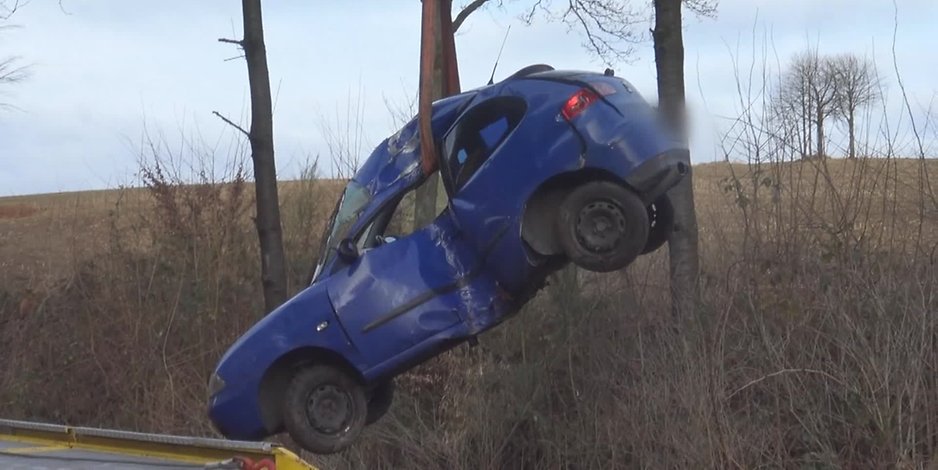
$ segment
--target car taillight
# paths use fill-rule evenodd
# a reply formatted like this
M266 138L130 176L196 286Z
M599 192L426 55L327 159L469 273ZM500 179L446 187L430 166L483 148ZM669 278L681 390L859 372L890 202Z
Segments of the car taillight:
M599 97L595 92L588 88L582 88L572 95L567 101L561 111L561 113L566 120L571 120L582 112L593 103L599 99Z

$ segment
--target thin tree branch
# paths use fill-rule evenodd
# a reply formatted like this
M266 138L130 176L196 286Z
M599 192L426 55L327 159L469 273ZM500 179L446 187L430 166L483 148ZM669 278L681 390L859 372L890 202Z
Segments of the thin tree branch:
M909 117L912 130L918 147L919 157L924 158L925 155L923 142L917 127L915 117L912 111L901 74L898 66L896 50L896 40L898 28L898 6L896 0L893 0L894 12L894 27L892 39L892 48L893 64L898 84L903 98L903 102L907 111Z
M604 44L600 45L594 37L589 25L583 17L578 9L574 8L572 3L567 12L567 14L572 12L577 18L579 23L580 23L593 50L599 57L603 57L604 52L606 49Z
M25 79L28 77L28 72L27 68L23 66L19 67L15 66L15 62L17 61L18 57L10 57L8 58L0 59L0 83L15 83Z
M2 57L0 60L0 84L10 84L19 82L29 77L28 68L24 66L17 66L18 57ZM6 21L16 13L18 9L29 3L29 0L13 0L12 3L6 0L0 0L0 21ZM15 109L15 107L7 103L0 102L0 109ZM14 26L0 25L0 30L11 28Z
M216 111L212 113L221 119L228 124L240 131L246 136L250 138L250 133L237 124L232 121Z
M218 41L224 43L234 44L243 47L245 41L241 40L237 40L224 38L219 38Z
M716 12L718 4L718 0L684 0L683 2L684 6L699 16L712 18L716 16Z
M12 6L7 6L7 3L4 1L0 1L0 20L6 20L13 16L17 11L20 8L24 6L29 3L28 1L18 0L14 0Z
M488 2L490 0L474 0L460 11L457 15L453 21L452 26L454 34L463 23L470 14L471 14Z
M538 9L542 9L547 16L550 17L550 11L546 7L542 5L544 0L539 0L533 4L528 12L522 15L522 19L526 24L530 26L533 22L535 16Z

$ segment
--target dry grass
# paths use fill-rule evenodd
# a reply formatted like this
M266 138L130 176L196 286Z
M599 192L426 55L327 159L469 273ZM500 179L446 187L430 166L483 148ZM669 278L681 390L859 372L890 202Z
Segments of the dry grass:
M0 198L0 285L8 285L13 281L45 284L74 269L76 260L92 258L103 250L111 228L109 220L118 205L127 213L140 213L153 210L154 202L143 188L48 194ZM904 221L919 219L918 206L924 196L915 183L922 161L914 159L863 159L859 160L828 160L822 164L828 168L820 172L820 162L789 163L771 169L774 180L797 177L806 182L828 175L833 188L843 188L843 193L866 194L872 199L893 198L897 204L884 208L881 204L872 215L875 219L864 223L882 228L883 220L891 214ZM743 178L751 172L746 163L720 163L695 165L695 196L698 206L702 251L721 253L728 240L737 240L743 236L744 227L738 219L738 194L730 181ZM342 186L340 180L281 181L286 236L318 237ZM824 211L816 222L821 224L835 212L845 213L844 208L834 207L830 201L819 201ZM938 176L938 161L927 160L927 172ZM759 191L758 197L771 202L772 187ZM932 215L927 221L932 224L938 217L932 202L926 215ZM799 188L801 198L810 196L811 185L805 184ZM750 184L750 188L739 188L745 194L760 186ZM922 228L925 233L935 233L933 225ZM253 194L253 186L246 182L245 192ZM297 224L314 224L301 228ZM316 255L308 252L304 258ZM857 186L852 182L862 180Z
M112 190L37 195L4 198L0 199L0 213L8 216L0 216L0 285L45 287L75 269L75 260L90 257L104 249L101 240L105 239L108 231L107 216L114 206L119 196L127 192Z
M39 209L31 204L15 203L9 203L7 204L0 205L0 219L9 219L29 217L37 213Z
M120 230L125 230L140 217L117 217L117 210L127 214L143 214L155 210L156 202L145 188L121 188L123 189L31 195L0 198L0 286L47 286L73 272L81 261L92 259L108 249L107 241L112 234L113 222L121 224ZM293 212L284 216L288 234L305 237L318 237L342 184L333 180L322 180L311 184L307 181L282 181L280 190L286 210ZM253 195L253 185L245 183L245 190ZM311 225L301 233L298 224ZM249 217L244 213L242 222L250 224ZM304 208L303 200L309 201ZM304 257L315 256L314 252Z
M702 256L700 315L692 319L669 316L666 249L642 259L619 276L564 271L515 318L483 336L479 348L458 348L401 378L399 396L389 416L367 430L361 444L342 455L313 459L326 468L880 468L922 468L938 451L938 321L938 272L934 265L938 212L927 177L938 170L933 160L863 159L747 164L716 163L694 167ZM260 307L255 235L250 224L252 190L236 176L207 185L181 185L168 178L148 189L17 198L0 202L37 208L31 216L0 220L2 258L15 276L0 283L0 353L7 359L0 370L0 415L143 430L211 434L203 410L206 377L225 348L257 318ZM308 179L282 183L284 230L294 292L313 263L323 223L337 198L340 183Z

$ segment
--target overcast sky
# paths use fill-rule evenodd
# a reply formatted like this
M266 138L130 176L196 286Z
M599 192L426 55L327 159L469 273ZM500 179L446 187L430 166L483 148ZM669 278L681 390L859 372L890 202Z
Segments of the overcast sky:
M31 79L16 86L0 88L0 100L17 108L0 111L0 196L114 187L120 184L136 184L138 150L144 125L153 133L163 131L170 142L179 143L181 129L211 144L228 142L234 135L211 112L216 110L246 124L247 82L244 60L226 60L238 54L233 46L216 42L217 37L240 37L240 2L236 0L129 1L125 0L66 0L64 13L55 0L33 0L10 21L19 27L0 32L0 57L15 55L31 66ZM323 122L346 117L348 101L361 100L363 157L396 126L385 102L405 103L413 96L417 84L420 4L419 0L325 1L278 0L265 2L265 28L272 83L276 95L275 146L281 178L295 177L305 160L319 155L328 161L328 150L321 132ZM892 0L721 0L716 18L685 17L687 101L694 112L693 159L698 163L719 158L714 143L726 123L720 116L734 116L739 107L733 75L733 54L748 68L755 28L760 44L764 38L771 62L783 61L807 46L817 46L822 53L852 52L873 57L896 91L892 53L894 8ZM547 63L559 68L602 70L605 66L584 51L579 31L543 21L526 27L517 18L517 10L488 9L472 15L456 38L464 90L486 83L506 28L512 26L495 80L531 63ZM936 94L938 0L899 0L896 61L915 109L923 109ZM617 74L630 80L652 102L656 96L652 43L638 43L630 62L614 64ZM223 161L227 152L222 145L216 157ZM889 104L899 113L898 102ZM652 23L638 25L646 31Z

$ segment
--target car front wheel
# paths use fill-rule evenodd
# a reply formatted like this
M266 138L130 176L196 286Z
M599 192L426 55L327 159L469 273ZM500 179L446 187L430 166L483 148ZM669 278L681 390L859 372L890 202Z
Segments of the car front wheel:
M284 406L284 422L286 429L293 440L305 449L318 454L331 454L349 447L357 438L363 429L368 411L365 389L357 380L339 368L326 365L316 365L299 370L287 387Z
M649 234L649 221L646 207L634 192L618 184L604 181L596 181L581 185L570 192L560 205L555 229L566 256L575 264L590 271L607 272L624 268L633 262L644 250Z

